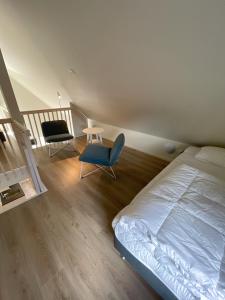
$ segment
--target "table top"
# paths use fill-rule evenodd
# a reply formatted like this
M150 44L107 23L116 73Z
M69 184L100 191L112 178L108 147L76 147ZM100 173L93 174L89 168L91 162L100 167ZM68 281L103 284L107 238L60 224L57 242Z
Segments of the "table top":
M99 127L93 127L89 128L86 128L82 130L84 132L82 133L89 134L100 134L104 132L104 129Z

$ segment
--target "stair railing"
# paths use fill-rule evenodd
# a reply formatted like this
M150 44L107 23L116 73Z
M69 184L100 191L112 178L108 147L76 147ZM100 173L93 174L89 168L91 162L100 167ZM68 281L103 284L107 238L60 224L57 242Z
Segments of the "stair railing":
M30 139L30 132L27 128L16 121L14 120L12 123L13 130L15 134L18 143L27 165L28 171L33 182L35 189L37 193L38 194L42 193L46 191L46 188L43 183L40 177L39 172L37 168L36 160L35 160L34 156Z
M31 177L36 193L39 194L47 190L41 180L34 157L31 146L30 138L30 134L29 130L22 125L16 121L9 118L0 119L0 191L6 188L10 185L17 183Z

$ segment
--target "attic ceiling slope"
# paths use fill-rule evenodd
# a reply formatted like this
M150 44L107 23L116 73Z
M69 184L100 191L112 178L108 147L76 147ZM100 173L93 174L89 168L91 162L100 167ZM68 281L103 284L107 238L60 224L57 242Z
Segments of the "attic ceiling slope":
M101 0L35 1L25 0L17 1L9 0L25 23L34 41L42 51L45 57L74 102L91 117L100 121L122 127L190 143L215 144L225 145L224 131L225 123L224 113L225 105L225 37L224 33L225 23L225 0L193 0L186 1L174 0L119 0L109 1ZM69 73L67 68L73 68L77 74Z
M0 47L4 57L12 82L17 82L17 86L20 85L24 90L23 94L17 95L15 96L23 97L25 92L33 96L22 103L22 98L21 101L23 110L32 107L37 107L37 102L43 103L44 105L51 106L55 106L58 104L57 97L57 90L59 90L64 97L69 103L69 97L65 90L62 87L56 75L51 68L47 60L42 52L39 48L38 41L30 34L22 15L18 11L15 5L15 1L0 0Z

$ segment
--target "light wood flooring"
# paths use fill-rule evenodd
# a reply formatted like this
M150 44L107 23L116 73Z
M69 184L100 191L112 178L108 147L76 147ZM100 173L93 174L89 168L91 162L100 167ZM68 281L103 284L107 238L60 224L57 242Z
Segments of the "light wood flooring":
M0 300L23 300L30 299L34 300L81 299L87 300L98 299L120 300L131 299L159 299L155 292L137 275L127 263L122 260L113 246L113 231L111 225L114 216L125 206L130 203L134 196L156 175L167 165L165 161L125 147L118 165L115 169L118 178L116 182L104 173L100 172L81 180L79 178L79 162L72 152L65 151L50 160L44 150L36 150L39 168L43 181L48 189L48 192L20 206L0 215ZM76 143L77 148L81 151L85 144L86 139L80 138Z

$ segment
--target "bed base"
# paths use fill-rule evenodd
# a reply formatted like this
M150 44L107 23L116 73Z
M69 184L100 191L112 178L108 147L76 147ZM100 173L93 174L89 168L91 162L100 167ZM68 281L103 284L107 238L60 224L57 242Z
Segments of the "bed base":
M122 258L126 260L141 277L159 294L163 299L168 300L178 300L178 298L162 283L158 277L154 275L151 271L126 249L114 235L114 246L119 252Z

